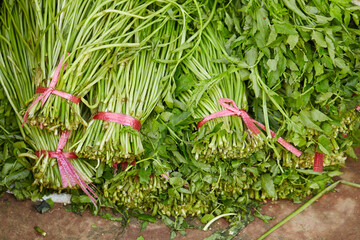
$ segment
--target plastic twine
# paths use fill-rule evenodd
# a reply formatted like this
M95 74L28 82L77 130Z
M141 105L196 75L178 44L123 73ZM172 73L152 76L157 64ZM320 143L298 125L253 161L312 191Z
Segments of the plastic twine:
M314 163L313 167L313 171L320 172L320 174L323 170L323 162L325 154L324 153L320 153L316 151L316 148L315 150Z
M63 131L58 144L56 151L50 151L46 150L36 151L35 154L39 157L44 154L48 154L50 158L56 158L58 165L60 173L62 184L64 188L68 187L69 185L74 186L77 184L91 200L96 207L96 201L97 195L91 187L85 182L81 173L79 173L77 169L69 162L68 158L72 159L76 159L77 155L72 152L63 152L63 148L64 148L70 135L70 131Z
M200 121L197 126L199 128L208 121L215 118L236 115L240 117L241 117L245 124L251 131L253 133L256 135L260 134L261 132L257 126L255 125L258 125L261 129L266 130L266 127L262 124L251 118L247 112L243 110L238 108L234 101L231 99L224 99L222 98L218 100L220 105L224 107L226 109L207 116ZM276 141L280 144L286 149L298 157L303 153L282 138L280 136ZM270 129L271 136L274 138L277 134L271 130ZM233 104L232 105L232 106L228 104L229 103Z
M132 127L134 129L138 131L140 131L141 125L140 121L137 119L131 116L119 113L105 112L99 112L92 118L95 119L106 121L109 121Z
M42 101L41 107L44 107L43 106L51 94L53 94L68 100L74 103L79 104L81 100L80 98L68 93L60 91L54 89L59 79L60 72L62 67L63 57L62 57L57 67L51 82L50 83L49 87L41 87L41 86L37 88L36 93L42 93L41 95L34 100L25 113L23 120L22 127L27 122L27 118L31 109L32 108L40 101ZM67 64L65 62L64 67L65 70Z

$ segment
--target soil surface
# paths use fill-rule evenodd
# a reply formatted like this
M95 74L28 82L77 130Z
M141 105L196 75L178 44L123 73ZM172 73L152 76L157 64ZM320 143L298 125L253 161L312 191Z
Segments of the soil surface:
M67 206L60 204L55 204L51 210L43 214L38 213L35 208L35 203L30 201L17 201L12 194L4 194L0 199L0 240L27 239L57 239L61 240L94 239L106 240L111 239L136 239L142 235L145 240L170 239L170 229L159 220L155 223L149 223L145 230L141 231L141 225L142 221L132 217L128 226L124 227L121 222L107 220L99 216L93 216L88 210L81 215L66 211ZM285 240L296 239L337 240L360 239L360 189L340 184L334 189L337 191L326 194L315 203L267 237L266 239ZM234 239L243 240L249 240L256 239L302 205L284 200L266 203L262 208L262 213L276 218L267 224L260 219L256 219L238 234ZM186 230L186 236L179 235L174 239L204 239L217 230L225 229L228 225L224 219L220 219L212 225L210 230L205 232L199 229L203 226L196 218L190 221L197 228ZM353 182L360 183L360 163L350 159L342 170L344 174L339 178ZM41 236L33 229L37 226L46 232L46 237ZM356 153L360 158L360 148L356 148Z

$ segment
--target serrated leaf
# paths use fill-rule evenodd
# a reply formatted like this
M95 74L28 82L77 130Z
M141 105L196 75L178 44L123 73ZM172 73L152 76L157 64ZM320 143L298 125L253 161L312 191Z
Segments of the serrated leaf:
M311 37L316 43L316 44L320 46L320 47L327 48L327 46L326 42L324 38L324 36L321 32L317 31L314 30L312 33Z
M263 174L261 177L261 186L264 191L272 198L277 198L277 196L274 185L272 177L271 178L270 174Z
M333 146L329 138L325 135L321 135L320 137L319 135L318 142L318 146L322 152L326 154L330 154L332 150Z
M277 69L277 60L275 59L269 59L267 62L268 68L269 66L270 71L274 71L274 73Z
M280 23L275 23L274 26L277 33L288 35L293 35L291 34L295 35L298 34L294 26L294 25L289 24L289 23L282 22Z
M186 181L184 180L180 177L171 177L169 182L170 182L171 185L175 187L180 187L184 186L185 183L186 185Z
M286 43L289 44L290 48L291 51L297 44L299 39L299 35L297 34L293 34L295 35L289 35L287 39Z
M311 114L307 111L301 110L303 111L301 111L299 116L302 123L303 123L305 127L311 128L319 131L322 132L322 129L317 125L310 119L309 114L311 117Z
M214 217L214 215L212 214L205 214L201 219L200 221L205 224L206 223L213 219Z
M253 47L249 49L245 54L245 59L246 63L250 66L252 66L256 63L258 56L258 52L257 48Z
M315 121L319 121L321 122L331 120L329 117L320 111L316 109L313 109L311 112L312 119Z

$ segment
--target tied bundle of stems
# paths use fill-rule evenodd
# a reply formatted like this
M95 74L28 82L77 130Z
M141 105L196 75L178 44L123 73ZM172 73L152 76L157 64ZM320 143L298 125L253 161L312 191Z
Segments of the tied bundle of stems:
M219 99L224 98L228 98L233 99L240 109L247 111L248 107L247 98L247 89L244 80L248 77L247 72L242 71L235 67L222 63L227 60L223 57L227 55L223 46L225 41L221 34L216 32L211 22L204 31L201 42L199 46L199 50L194 53L192 57L184 61L183 75L194 74L198 81L197 85L194 90L189 90L180 94L179 99L189 107L193 113L193 117L200 120L209 115L225 109L219 105ZM241 158L248 156L262 148L264 134L255 135L244 124L242 120L239 116L231 116L213 119L205 123L206 124L198 129L198 136L194 145L193 152L197 158L210 160L217 156L224 159Z
M35 61L39 63L34 81L36 86L49 87L54 72L62 56L68 67L64 68L54 89L79 97L86 103L83 98L97 82L105 78L110 66L106 64L114 49L121 49L125 51L130 48L139 48L152 38L154 33L150 33L141 41L135 42L131 40L136 32L164 19L160 17L155 21L151 21L154 17L170 8L172 4L159 4L159 10L155 11L156 1L141 3L133 1L96 1L92 2L84 1L73 1L66 4L61 1L45 1L36 4L35 9L37 10L34 28L40 28L39 35L34 36L36 43L32 50L37 53ZM31 125L43 127L56 134L61 130L75 130L80 124L87 126L83 113L82 104L77 104L52 94L42 107L40 102L30 109L28 118ZM138 29L133 30L138 19L143 20ZM39 96L37 93L30 101Z
M64 186L62 184L62 180L59 169L57 159L49 157L49 154L45 152L39 156L33 155L28 155L35 159L34 165L32 169L35 179L34 184L40 185L40 188L49 188L59 190L64 189ZM42 131L39 129L31 126L31 135L32 139L30 141L35 145L31 146L37 151L56 151L60 138L60 136L55 135L46 131ZM90 183L95 175L98 162L80 158L74 159L68 159L70 163L74 166L78 174L86 183ZM68 152L72 142L71 137L62 152ZM79 188L79 185L72 186L69 180L69 184L65 189L75 189Z
M27 154L22 155L35 161L29 161L35 178L35 183L47 188L62 189L62 183L56 159L50 157L46 154L39 157L31 153L35 151L55 151L59 142L59 136L56 136L49 132L40 130L36 127L26 125L21 129L22 116L19 109L24 109L26 105L26 101L31 98L35 87L32 81L32 76L36 61L28 44L32 44L35 42L31 42L33 31L31 24L24 24L21 28L17 28L17 23L24 23L23 19L30 7L27 5L16 4L10 7L2 9L1 15L2 19L0 29L2 37L0 39L1 44L0 61L0 82L7 98L16 115L16 122L24 140L31 148ZM83 159L74 159L70 161L86 182L89 182L95 171L96 162L90 163ZM64 151L68 151L69 143L65 147ZM69 186L72 188L78 187L76 186ZM30 41L25 40L30 38Z
M177 63L182 58L182 50L177 50L185 41L186 32L182 31L183 27L178 20L172 19L164 14L153 19L154 24L146 27L141 27L142 23L138 24L132 31L133 35L125 34L133 37L130 41L137 43L144 41L152 34L152 39L148 44L140 49L129 52L119 51L112 59L112 66L105 78L92 88L88 96L90 104L94 106L98 106L94 114L101 112L121 113L134 118L142 124L148 117L161 98L164 90L168 86ZM76 153L84 157L94 159L100 159L109 163L125 161L132 161L141 154L144 150L139 132L129 126L125 126L115 122L111 122L95 119L89 121L89 126L83 131L78 131L76 144L72 148ZM162 19L161 23L157 19ZM141 32L136 31L141 28Z

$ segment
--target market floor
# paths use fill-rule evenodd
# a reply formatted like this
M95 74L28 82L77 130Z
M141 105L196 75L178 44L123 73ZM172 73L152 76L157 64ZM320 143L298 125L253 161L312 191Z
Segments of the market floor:
M164 239L170 239L170 229L159 221L151 223L141 232L141 220L131 218L129 225L124 228L120 222L106 220L99 216L93 216L87 211L81 216L65 210L67 206L58 203L48 212L41 214L36 211L32 201L17 201L11 194L4 194L0 199L0 240L15 239L57 239L61 240L80 239L135 239L142 235L145 240ZM307 209L270 235L267 239L287 240L294 239L316 239L337 240L360 239L360 193L360 189L339 184L333 192L326 194ZM262 213L277 217L268 224L259 219L255 220L235 237L235 239L242 240L256 239L277 223L301 206L290 201L282 200L265 204L262 208ZM185 236L179 235L174 239L202 239L210 235L217 230L224 229L228 226L223 218L212 225L210 231L205 232L198 229L188 229ZM344 174L340 178L349 181L360 183L360 163L349 159L343 170ZM41 236L33 229L36 225L47 233L46 237ZM191 222L198 228L202 226L196 219ZM360 148L356 148L356 152L360 157Z

